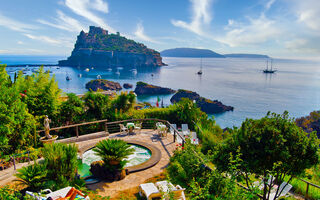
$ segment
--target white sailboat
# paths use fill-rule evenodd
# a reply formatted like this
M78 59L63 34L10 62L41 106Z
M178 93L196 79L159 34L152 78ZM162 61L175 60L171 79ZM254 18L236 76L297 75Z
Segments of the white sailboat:
M203 71L202 73L202 59L201 57L200 65L200 69L197 73L198 75L202 75Z

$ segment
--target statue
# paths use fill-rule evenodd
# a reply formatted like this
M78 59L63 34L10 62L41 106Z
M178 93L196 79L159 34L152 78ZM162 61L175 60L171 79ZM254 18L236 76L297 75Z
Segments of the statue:
M45 135L46 138L48 139L52 139L52 136L50 134L50 124L51 120L49 119L47 115L46 114L44 121Z

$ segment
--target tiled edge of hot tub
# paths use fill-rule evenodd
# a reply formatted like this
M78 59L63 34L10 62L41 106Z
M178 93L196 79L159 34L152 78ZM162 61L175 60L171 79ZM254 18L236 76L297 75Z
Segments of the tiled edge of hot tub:
M151 157L146 161L138 165L128 167L125 169L128 169L129 173L132 173L144 170L152 167L158 163L160 161L161 157L161 151L156 147L154 145L139 141L133 140L125 140L127 143L132 144L139 145L148 149L151 151ZM86 151L92 148L97 144L94 143L89 145L84 146L80 149L79 150L79 154L81 158L82 156L82 154Z

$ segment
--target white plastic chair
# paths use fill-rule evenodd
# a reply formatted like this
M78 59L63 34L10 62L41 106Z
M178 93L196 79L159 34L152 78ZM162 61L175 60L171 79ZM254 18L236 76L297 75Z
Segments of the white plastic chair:
M181 129L182 127L182 133L185 135L189 135L190 133L190 131L188 127L188 124L182 124L181 127L182 125Z
M136 122L135 127L134 129L139 131L139 133L141 133L142 127L142 123L137 123Z
M123 125L124 124L119 124L120 128L120 133L124 133L128 134L128 128Z

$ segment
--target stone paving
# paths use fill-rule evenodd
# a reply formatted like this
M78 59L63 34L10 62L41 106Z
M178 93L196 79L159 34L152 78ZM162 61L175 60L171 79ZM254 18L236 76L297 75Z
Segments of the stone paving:
M148 169L130 174L126 176L123 180L112 182L101 182L88 186L89 189L94 190L98 189L98 194L102 196L108 196L112 197L116 195L120 191L121 191L136 187L143 183L148 179L160 174L167 166L169 164L169 160L172 155L177 145L173 141L173 136L170 134L163 138L158 137L157 132L153 130L142 130L140 134L125 136L121 134L113 134L108 137L113 138L117 138L125 140L135 140L151 144L157 147L161 152L161 158L159 162L154 166ZM104 138L100 138L76 143L80 149L86 148L86 147L96 143L101 140L108 138L106 137Z

